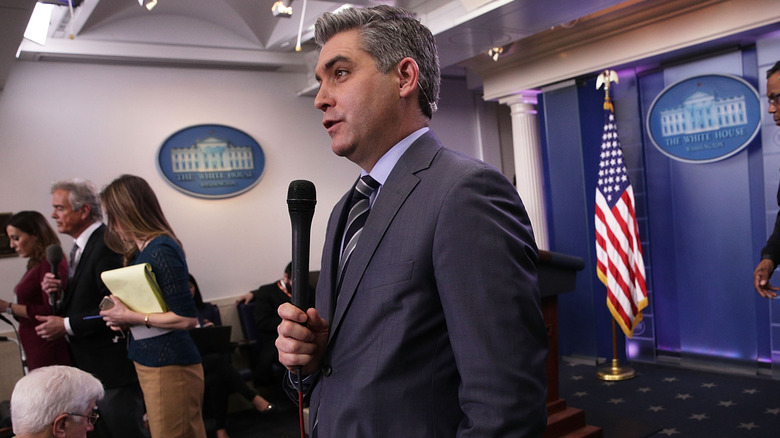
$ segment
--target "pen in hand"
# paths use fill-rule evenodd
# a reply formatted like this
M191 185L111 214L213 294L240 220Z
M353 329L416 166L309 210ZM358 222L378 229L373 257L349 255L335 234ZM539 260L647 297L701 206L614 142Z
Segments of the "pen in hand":
M91 316L87 316L83 317L83 320L87 320L98 319L98 318L102 319L104 317L100 315L89 315Z

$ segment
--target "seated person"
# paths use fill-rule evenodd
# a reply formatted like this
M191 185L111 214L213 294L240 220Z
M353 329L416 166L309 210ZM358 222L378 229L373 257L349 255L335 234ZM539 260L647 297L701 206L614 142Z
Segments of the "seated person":
M96 402L104 397L104 390L101 382L90 374L73 367L57 365L38 368L19 380L16 384L11 397L11 415L14 432L18 438L86 438L88 431L92 431L99 416L96 410Z
M273 405L249 387L232 365L229 352L215 352L202 354L205 381L204 402L204 411L213 414L216 424L216 438L229 438L226 429L228 401L229 395L236 392L252 403L255 409L262 413L267 413L273 409ZM201 327L221 325L221 317L217 306L203 301L198 285L194 277L190 273L189 280L189 286L195 302L199 321Z
M222 326L220 310L216 305L203 301L198 285L194 277L190 273L189 278L189 283L190 291L195 302L198 322L200 327L217 326Z
M267 376L268 380L276 375L282 373L284 369L278 361L278 354L275 344L277 336L277 328L282 319L278 316L278 307L284 303L291 302L292 296L292 263L290 262L285 268L282 278L276 282L264 285L240 297L237 302L246 304L251 301L255 301L254 316L257 332L257 342L259 346L259 355L254 372L255 376ZM309 299L313 300L313 293L309 293Z

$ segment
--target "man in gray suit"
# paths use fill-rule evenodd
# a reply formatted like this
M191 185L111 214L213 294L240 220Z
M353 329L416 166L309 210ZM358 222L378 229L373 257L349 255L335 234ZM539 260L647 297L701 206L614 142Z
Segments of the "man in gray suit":
M309 397L312 438L391 437L541 437L546 426L545 386L546 331L542 316L536 271L537 251L528 217L515 188L500 172L486 164L445 149L428 126L438 100L440 76L435 42L429 30L405 10L384 6L323 15L317 22L315 39L322 49L315 72L321 85L314 105L323 112L323 124L332 138L332 150L361 167L363 176L355 183L361 194L347 193L334 208L327 227L315 308L302 311L289 304L281 305L277 345L281 362L290 370L303 369L305 391ZM293 389L298 379L290 372L285 383Z

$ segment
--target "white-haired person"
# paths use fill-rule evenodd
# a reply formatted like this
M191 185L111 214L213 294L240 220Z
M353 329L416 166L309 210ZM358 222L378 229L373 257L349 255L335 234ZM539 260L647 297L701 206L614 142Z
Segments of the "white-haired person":
M104 396L104 389L100 381L90 374L73 367L56 365L35 369L16 383L11 398L11 415L13 430L17 438L86 438L87 432L94 429L94 424L99 418L96 408L96 402Z

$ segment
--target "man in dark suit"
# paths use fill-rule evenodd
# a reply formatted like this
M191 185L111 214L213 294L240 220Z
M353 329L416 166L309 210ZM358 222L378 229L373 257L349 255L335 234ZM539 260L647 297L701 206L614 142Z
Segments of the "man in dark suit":
M148 437L149 433L143 423L144 407L142 395L133 364L127 357L126 340L119 337L100 318L85 320L84 317L98 314L101 299L110 293L99 275L104 271L122 267L122 256L110 250L104 242L105 225L101 224L102 210L97 192L93 184L84 180L72 180L55 183L52 187L53 218L59 232L69 235L74 239L74 247L69 258L70 270L64 292L60 280L47 273L42 285L45 292L58 296L57 316L36 317L42 322L35 329L43 339L52 339L67 336L69 346L74 366L92 374L102 382L106 390L104 398L98 403L101 419L94 427L101 437Z
M772 299L776 297L779 288L771 285L769 281L775 269L780 263L780 213L778 213L773 232L769 238L766 245L761 252L761 260L754 272L754 286L757 292L763 297ZM780 105L777 100L780 96L780 60L774 66L767 71L767 84L768 112L771 114L776 125L780 127ZM780 187L778 186L777 201L780 207Z
M278 363L278 355L275 345L277 334L277 327L281 321L277 311L280 305L291 302L292 292L292 263L288 263L281 279L273 283L262 285L258 289L251 291L240 297L238 302L247 304L251 301L255 302L254 311L254 320L257 331L257 348L256 366L252 373L262 382L273 377L274 373L274 365ZM277 364L275 368L281 368ZM277 378L279 372L277 369Z
M435 43L431 32L405 11L386 6L323 15L316 23L315 37L322 50L315 72L321 86L314 105L323 112L323 124L332 138L332 151L359 165L364 176L355 184L360 194L347 193L335 206L328 222L315 308L303 311L288 303L280 307L281 322L277 342L281 363L292 371L301 366L305 390L310 397L311 436L319 438L380 437L541 437L546 425L545 387L546 331L541 312L536 268L537 250L526 212L513 185L495 168L444 148L428 126L436 106L440 78ZM298 378L291 372L285 382L294 389Z

